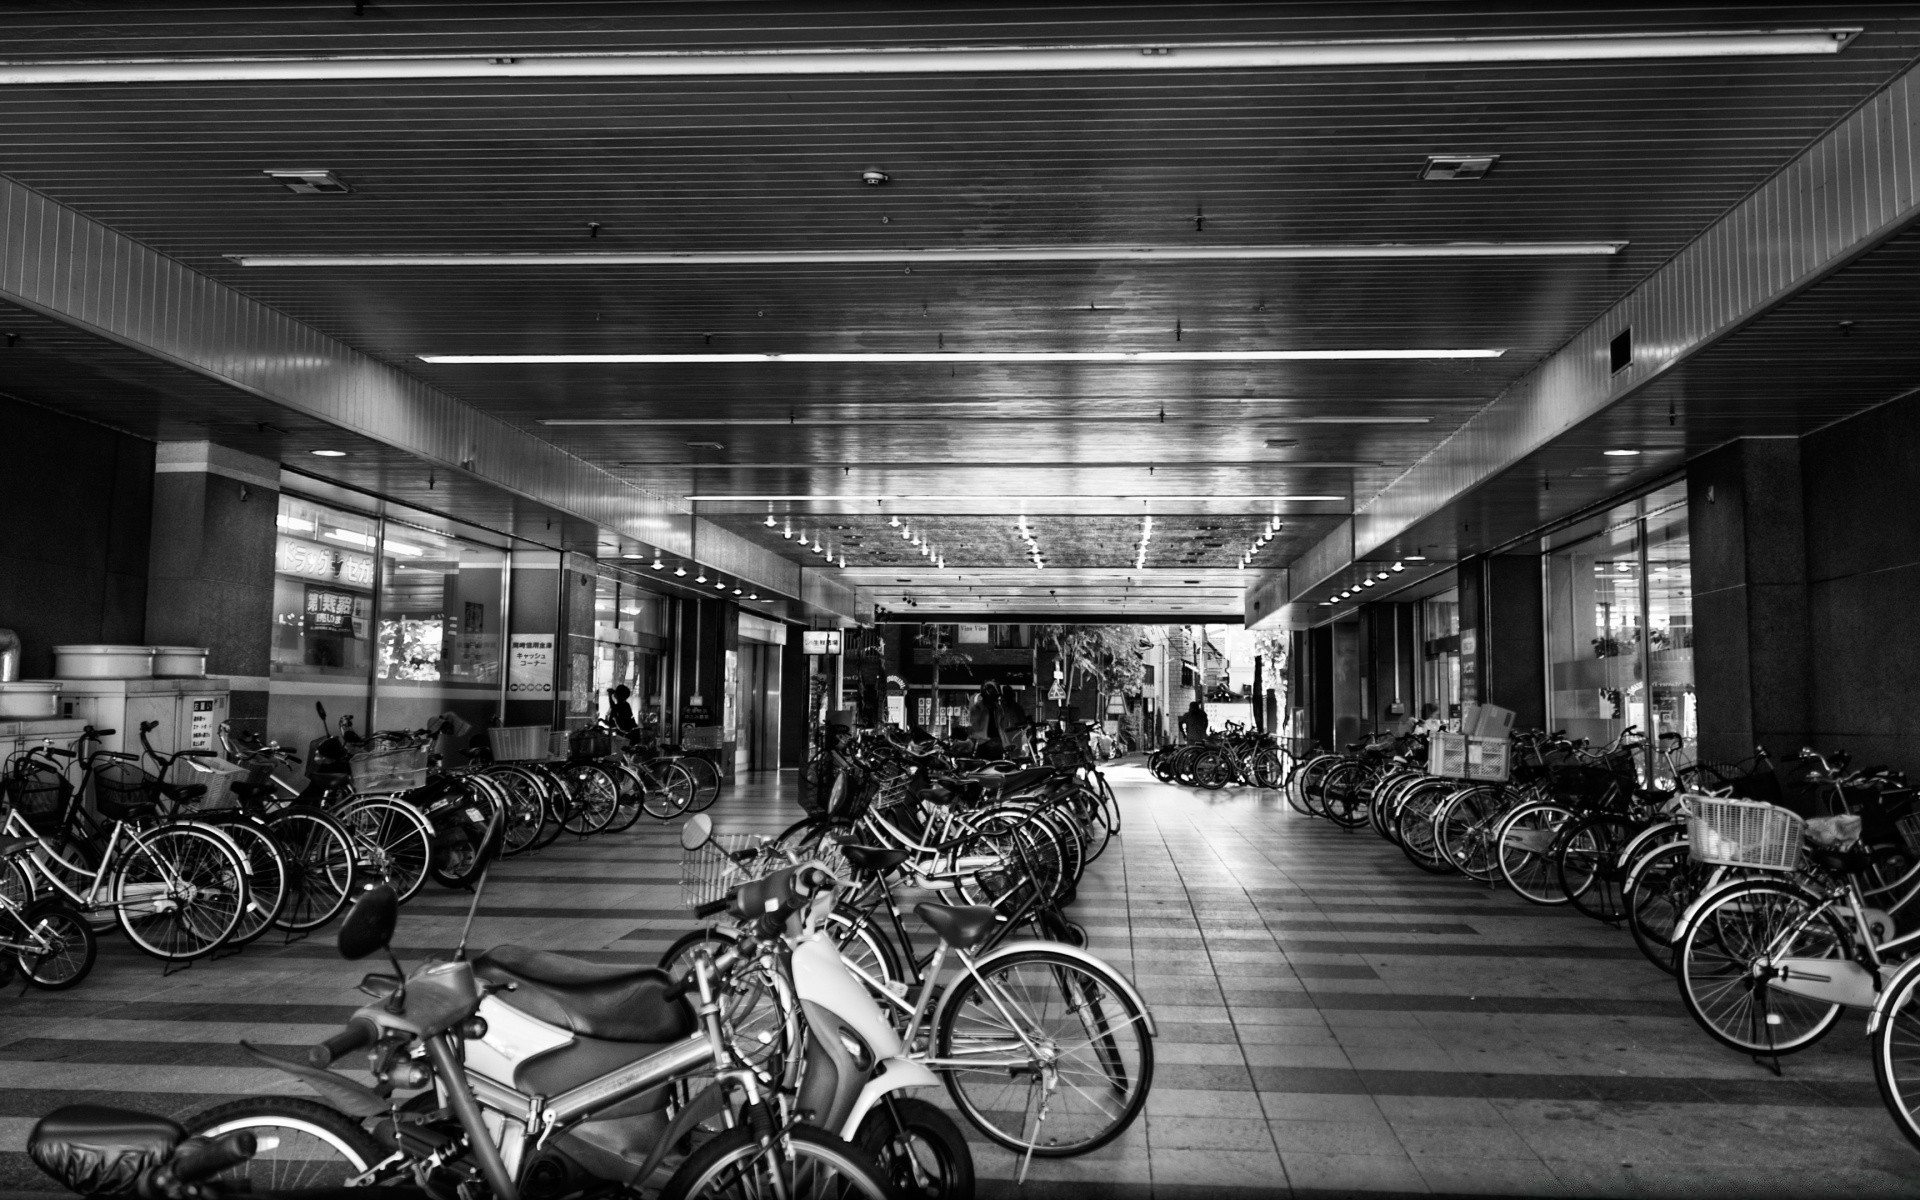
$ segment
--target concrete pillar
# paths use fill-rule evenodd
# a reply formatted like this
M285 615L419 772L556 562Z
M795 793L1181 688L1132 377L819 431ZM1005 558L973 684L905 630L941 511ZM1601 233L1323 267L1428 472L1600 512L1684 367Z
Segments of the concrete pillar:
M1331 627L1330 652L1331 749L1339 750L1360 739L1364 731L1363 722L1365 679L1361 655L1361 630L1359 621L1339 622Z
M727 726L731 716L737 725L738 712L729 710L729 685L738 683L738 607L728 601L701 598L682 600L679 638L674 651L680 667L681 726L723 726L724 745L718 750L700 752L718 765L725 780L733 780L737 730ZM735 655L732 679L728 673L728 654Z
M163 442L156 447L148 559L145 637L149 644L207 647L209 674L232 679L230 718L241 727L263 732L267 715L280 468L276 463L209 442Z
M1740 761L1764 743L1776 756L1793 753L1809 733L1809 630L1806 533L1799 442L1792 439L1743 439L1694 460L1688 467L1689 523L1695 633L1694 664L1701 756L1712 761ZM1865 510L1848 513L1849 522L1871 524L1875 519Z
M557 686L558 666L564 645L560 630L561 555L556 551L516 550L511 554L508 615L508 689L503 724L511 726L538 725L565 727L559 713L562 689Z
M1541 728L1546 722L1543 587L1540 556L1531 554L1502 554L1465 559L1458 568L1463 702L1492 704L1515 711L1514 728Z

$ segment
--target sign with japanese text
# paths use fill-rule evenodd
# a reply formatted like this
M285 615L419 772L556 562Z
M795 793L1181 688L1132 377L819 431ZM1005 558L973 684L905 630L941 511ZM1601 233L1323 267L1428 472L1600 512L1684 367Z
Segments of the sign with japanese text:
M334 581L363 588L372 588L374 579L374 563L371 556L330 547L282 535L278 537L276 547L276 571L282 574Z
M509 644L508 694L517 699L547 699L553 697L553 682L555 639L554 634L525 634L510 636Z

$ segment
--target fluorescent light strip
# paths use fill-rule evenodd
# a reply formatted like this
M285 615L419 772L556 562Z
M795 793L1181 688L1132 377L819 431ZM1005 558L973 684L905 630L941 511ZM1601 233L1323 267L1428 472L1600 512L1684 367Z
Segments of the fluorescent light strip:
M658 470L721 469L732 470L811 469L833 466L871 470L1018 469L1124 469L1150 467L1161 469L1185 467L1220 468L1254 468L1337 469L1391 467L1396 464L1381 461L1233 459L1073 462L1067 461L992 461L970 460L866 462L816 460L807 461L749 462L658 462L622 461L614 464L617 468L632 470L654 469Z
M1583 242L1300 244L1261 246L1210 245L1185 247L1133 246L1064 246L732 251L253 255L231 254L224 256L240 266L255 268L426 267L557 267L727 265L822 265L1132 261L1196 261L1516 258L1602 256L1616 255L1629 244L1626 240Z
M0 84L38 84L324 80L600 77L682 77L1184 71L1668 59L1677 58L1828 55L1841 51L1861 30L1851 27L1514 37L1322 40L1316 41L991 47L794 49L497 55L255 57L251 56L131 57L0 63Z
M845 501L850 502L941 502L970 504L991 502L1022 503L1028 501L1083 500L1220 501L1247 501L1344 502L1349 498L1343 495L1211 494L1182 495L1153 493L1098 494L995 496L957 496L950 492L930 495L893 494L888 495L818 494L697 494L684 497L688 501L717 502Z
M1164 424L1176 426L1217 426L1226 422L1181 420L1162 422L1152 413L1129 417L1090 417L998 416L931 418L604 418L542 419L537 423L548 426L615 427L818 426L822 427L932 425L997 423L1052 424ZM1396 425L1429 423L1432 418L1395 416L1279 416L1258 415L1235 419L1237 424L1271 425L1315 424L1340 425Z
M1092 363L1318 361L1372 360L1487 359L1503 357L1505 349L1420 349L1250 350L1220 351L1017 351L673 353L481 354L418 354L420 361L443 365L500 365L721 364L781 362L818 363L1087 362Z

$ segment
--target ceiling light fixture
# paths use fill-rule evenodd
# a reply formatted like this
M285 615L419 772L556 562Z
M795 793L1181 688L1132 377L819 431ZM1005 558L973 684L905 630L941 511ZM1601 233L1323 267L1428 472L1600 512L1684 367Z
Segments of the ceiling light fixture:
M1067 362L1100 363L1333 361L1496 359L1506 354L1505 348L1345 348L1337 349L1179 351L879 351L699 353L419 354L418 360L435 365L573 365L819 363L926 363L951 362L1020 363Z
M1617 448L1604 450L1603 454L1607 456L1616 456L1620 457L1637 456L1642 453L1639 449L1633 449Z
M661 570L665 567L658 551L656 551L654 559L651 565L651 569L656 570Z
M695 583L705 584L708 580L704 573L704 568L701 567L695 579Z
M223 257L239 266L253 268L605 267L719 265L821 265L1058 262L1171 262L1273 260L1356 260L1593 257L1617 255L1631 243L1624 240L1528 241L1165 246L1134 245L967 247L925 247L886 249L472 253L227 254Z
M1405 567L1403 562L1396 562L1391 566L1390 570L1395 573L1399 573L1404 571Z
M1067 46L856 47L741 51L666 50L583 53L500 54L121 57L0 63L0 85L399 79L811 76L1098 72L1212 72L1227 70L1549 62L1833 55L1845 48L1861 31L1856 26L1749 30L1567 35L1114 44Z
M627 560L639 560L644 558L644 555L639 553L626 553L621 556Z
M345 457L347 452L334 449L317 449L309 452L311 455L330 458L337 457Z
M1327 494L1237 494L1204 493L1188 494L1156 493L1151 494L1131 493L1096 494L1083 492L1074 494L1005 496L969 496L959 498L974 503L1022 503L1036 501L1102 500L1203 501L1296 502L1339 502L1348 500L1348 496ZM822 493L790 494L691 494L683 497L690 502L762 502L766 501L803 502L856 502L895 501L952 503L957 499L952 493L884 496Z
M1071 424L1114 425L1164 424L1155 412L1142 412L1134 416L1070 416L984 415L968 417L746 417L700 419L690 418L542 418L536 423L556 427L677 427L691 425L856 427L863 426L930 426L996 424L1066 425ZM1423 416L1341 415L1276 415L1266 413L1238 419L1256 425L1424 425L1434 418ZM1172 425L1196 424L1175 420ZM1296 464L1276 462L1276 467Z
M724 581L716 581L715 586L717 590L724 590L727 586Z
M684 569L684 565L683 564L677 565L674 574L677 577L685 577L687 573Z
M771 528L776 527L777 522L770 507L764 523L766 527Z

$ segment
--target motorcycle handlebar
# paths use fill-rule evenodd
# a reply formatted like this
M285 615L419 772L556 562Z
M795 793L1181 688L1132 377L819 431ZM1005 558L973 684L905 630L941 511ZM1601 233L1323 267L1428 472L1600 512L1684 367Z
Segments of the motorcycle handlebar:
M307 1057L309 1065L324 1070L344 1055L371 1045L378 1039L380 1029L371 1022L363 1018L353 1018L342 1032L309 1049Z

